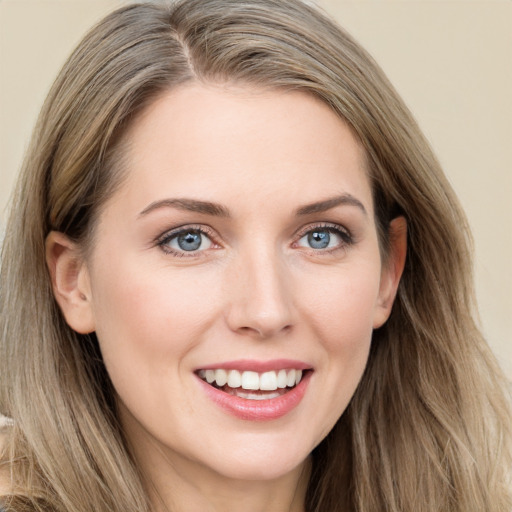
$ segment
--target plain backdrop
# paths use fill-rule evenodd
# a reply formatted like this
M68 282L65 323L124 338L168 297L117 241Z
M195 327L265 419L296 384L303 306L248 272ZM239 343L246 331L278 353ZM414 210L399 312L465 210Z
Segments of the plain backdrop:
M353 0L318 0L318 4L330 13L369 50L386 72L416 117L434 148L468 215L475 238L475 272L482 327L503 368L512 381L512 34L512 0L422 0ZM0 0L0 230L5 224L8 199L41 104L60 66L86 30L103 15L126 2L119 0Z

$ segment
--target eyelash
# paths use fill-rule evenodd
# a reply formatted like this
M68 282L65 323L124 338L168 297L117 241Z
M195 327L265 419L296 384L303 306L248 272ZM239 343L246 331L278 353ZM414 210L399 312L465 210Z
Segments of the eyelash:
M168 244L182 234L194 232L204 236L214 245L218 245L215 240L216 237L214 231L203 225L187 225L165 233L156 239L155 243L164 253L179 257L196 257L207 249L193 251L177 250L170 248ZM316 231L325 231L337 235L341 241L337 246L329 248L317 249L310 247L309 251L314 254L329 254L336 251L345 249L355 243L352 235L349 230L337 224L325 223L308 225L296 233L295 237L294 247L298 247L298 242L307 235Z
M340 239L340 243L334 247L321 249L316 249L309 246L309 251L313 254L317 255L322 254L328 254L336 252L340 250L345 250L350 246L356 242L349 230L337 224L329 223L320 223L306 226L297 233L296 237L297 241L293 243L295 247L301 239L311 233L325 231L337 235Z
M214 231L203 225L187 225L165 233L156 239L156 244L164 253L179 257L197 257L197 255L204 251L180 251L173 249L167 245L173 240L177 238L179 235L194 232L201 234L211 241L212 245L216 245Z

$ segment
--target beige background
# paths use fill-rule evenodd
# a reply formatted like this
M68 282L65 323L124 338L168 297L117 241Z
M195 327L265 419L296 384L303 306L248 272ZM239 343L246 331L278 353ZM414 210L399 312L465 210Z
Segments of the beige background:
M319 0L319 4L334 15L375 57L385 70L416 116L435 149L468 214L476 240L475 268L483 328L504 369L512 380L512 158L512 1L442 0L417 1L363 0ZM39 108L48 89L61 64L87 28L102 15L125 2L117 0L0 0L0 228L5 222L5 210L11 188Z

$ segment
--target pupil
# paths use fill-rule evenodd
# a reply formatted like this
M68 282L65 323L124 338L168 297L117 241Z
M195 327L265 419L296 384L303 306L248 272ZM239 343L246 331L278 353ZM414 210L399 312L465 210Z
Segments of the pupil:
M330 240L330 236L329 232L325 231L314 231L308 235L308 242L312 248L319 249L326 248L329 244Z
M189 232L179 235L177 241L180 248L185 251L193 251L198 249L201 245L201 234L197 232Z

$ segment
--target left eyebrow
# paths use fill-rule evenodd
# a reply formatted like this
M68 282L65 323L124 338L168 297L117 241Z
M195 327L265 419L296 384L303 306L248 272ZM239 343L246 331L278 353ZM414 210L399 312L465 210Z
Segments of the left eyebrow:
M143 210L139 215L139 217L144 216L153 211L163 208L171 208L214 216L225 217L231 217L228 209L222 205L206 201L184 198L169 198L161 200L152 203Z
M324 212L341 205L346 205L358 207L367 217L367 212L362 202L350 194L343 194L341 195L330 198L317 202L311 203L301 207L296 211L296 215L301 216L316 213Z

